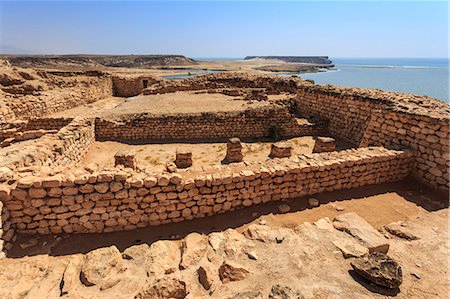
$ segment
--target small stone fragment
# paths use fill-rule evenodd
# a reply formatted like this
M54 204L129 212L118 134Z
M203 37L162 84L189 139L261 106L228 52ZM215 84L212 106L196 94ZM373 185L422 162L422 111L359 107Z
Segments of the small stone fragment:
M282 204L278 206L278 208L281 213L285 213L289 212L291 208L290 207L290 206L286 204Z
M309 198L308 201L308 205L310 208L317 207L320 205L320 201L318 199L314 198Z

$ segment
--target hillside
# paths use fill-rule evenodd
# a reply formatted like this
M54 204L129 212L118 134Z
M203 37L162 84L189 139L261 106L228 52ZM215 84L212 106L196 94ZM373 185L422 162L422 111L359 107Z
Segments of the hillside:
M279 60L290 63L300 63L321 64L328 65L332 66L332 61L327 57L329 56L248 56L243 60L257 59L255 58L264 59L274 59Z
M97 67L115 67L138 68L147 68L155 66L184 65L195 63L195 61L182 55L0 55L0 59L7 59L13 66L26 67L69 67L74 66Z

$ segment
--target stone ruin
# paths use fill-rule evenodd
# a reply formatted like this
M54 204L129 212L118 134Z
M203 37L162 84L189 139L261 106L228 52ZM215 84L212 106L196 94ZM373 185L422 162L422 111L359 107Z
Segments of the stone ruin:
M192 152L183 150L177 150L176 155L175 164L177 167L182 169L185 168L191 167L193 163L192 156Z
M314 85L296 78L229 73L210 74L178 81L139 77L123 79L111 74L90 72L68 73L24 71L27 75L22 74L9 69L0 80L0 90L5 96L0 99L0 142L5 146L0 149L1 250L7 251L18 233L28 234L93 233L129 230L205 217L263 203L288 199L305 200L305 196L381 183L398 181L410 176L442 192L448 192L449 144L449 106L436 100L420 96L366 89ZM96 101L110 95L153 94L190 90L210 90L259 90L250 93L263 102L262 90L266 95L283 94L287 97L282 103L272 103L267 107L234 112L156 115L141 113L120 115L113 119L101 115L94 117L49 118L45 115ZM115 156L117 167L98 169L79 166L94 140L165 142L228 139L225 161L235 162L205 169L201 172L191 170L192 152L179 151L170 172L155 172L138 163L132 153L119 153ZM239 139L266 138L275 125L283 138L316 135L316 153L293 156L290 147L276 142L271 149L271 159L255 162L246 162ZM26 76L44 83L30 92L25 92ZM336 150L334 141L319 136L329 136L352 145L348 149Z
M330 137L324 137L318 136L314 138L315 140L315 142L313 150L314 153L328 152L332 152L336 150L336 148L335 139Z
M115 162L115 166L119 166L120 165L127 168L136 169L136 160L135 155L136 157L136 152L134 151L120 151L115 154L114 158Z
M225 158L223 162L224 163L232 163L241 162L243 161L242 146L241 142L239 138L230 138L227 143L226 157Z
M292 146L286 143L280 142L278 142L271 145L271 150L269 156L271 158L287 158L291 156L292 154Z

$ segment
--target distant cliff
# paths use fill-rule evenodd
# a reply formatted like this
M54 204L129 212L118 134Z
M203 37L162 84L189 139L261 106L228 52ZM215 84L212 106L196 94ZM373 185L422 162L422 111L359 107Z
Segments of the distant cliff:
M248 56L243 60L248 60L257 58L260 59L275 59L290 63L305 63L316 64L331 65L332 61L327 57L329 56Z
M156 66L185 65L194 63L195 61L182 55L0 55L0 59L7 59L13 66L28 67L65 67L82 66L97 67L101 66L112 67L141 68L146 68Z

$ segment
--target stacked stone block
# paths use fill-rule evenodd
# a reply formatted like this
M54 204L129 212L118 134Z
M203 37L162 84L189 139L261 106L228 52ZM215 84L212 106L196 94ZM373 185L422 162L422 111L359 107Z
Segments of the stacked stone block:
M81 105L88 104L112 95L112 81L110 77L106 76L86 76L83 74L73 76L69 73L61 72L66 82L61 86L55 87L50 90L40 92L39 100L36 100L36 96L26 95L19 100L15 97L5 97L4 102L7 107L14 113L15 117L25 120L42 117L46 115L54 113ZM48 75L58 81L59 75ZM3 118L0 115L0 120Z
M115 161L115 166L117 166L121 165L127 168L136 169L136 160L135 155L136 157L136 152L134 151L118 151L115 155L114 157Z
M449 188L450 147L449 138L449 118L435 118L398 112L388 112L378 110L373 113L361 143L362 146L379 145L388 147L409 148L416 152L416 163L413 171L413 175L420 180L430 185L435 188L439 188L448 192Z
M269 155L270 158L287 158L291 156L292 154L292 146L289 144L285 142L278 142L271 145L271 151Z
M336 148L335 139L330 137L320 137L320 136L314 138L315 142L313 150L313 153L330 152L332 152L336 150Z
M449 174L448 169L450 165L449 148L449 132L450 110L449 105L434 99L422 96L381 91L368 89L348 88L332 86L299 86L297 97L297 108L299 113L308 116L320 116L329 122L329 130L332 135L342 138L358 146L366 146L370 145L383 146L395 149L400 148L409 148L416 152L415 167L411 173L419 180L431 186L449 192Z
M193 162L192 157L192 153L191 151L183 150L177 150L176 153L176 157L175 162L174 162L177 168L182 168L180 169L192 167Z
M18 231L35 234L107 232L133 229L150 225L157 225L208 216L260 203L304 196L323 192L353 188L366 185L401 180L408 174L410 169L411 153L380 148L364 148L339 152L306 155L295 158L279 160L270 160L265 164L251 163L243 169L239 166L227 165L211 174L202 175L189 173L176 174L145 175L141 173L120 171L96 173L88 173L76 176L55 176L41 179L37 177L26 177L18 181L17 186L8 186L13 189L3 200L11 215L10 221Z
M7 167L10 169L15 169L21 167L38 167L47 166L51 167L62 166L67 166L80 160L88 150L90 145L95 141L94 126L93 120L87 120L80 118L76 118L71 123L60 130L55 134L51 134L45 135L38 139L21 147L19 151L5 147L0 152L0 167Z
M243 158L242 150L242 146L241 142L239 138L230 138L227 143L226 157L224 159L223 163L228 164L226 163L231 163L242 162Z
M186 114L151 115L146 113L134 115L117 115L113 119L101 118L96 118L96 137L100 140L144 140L153 141L205 139L211 140L220 139L227 139L231 136L243 138L265 137L269 135L269 129L274 126L280 127L282 137L289 137L315 134L316 126L309 122L299 123L297 118L285 107L273 105L266 108L258 108L237 112L214 112Z
M10 221L10 214L8 210L4 205L2 201L0 201L0 259L4 257L5 257L7 251L12 248L13 243L15 239L16 238L14 234L15 232L13 228L12 224ZM2 192L0 189L0 193Z

